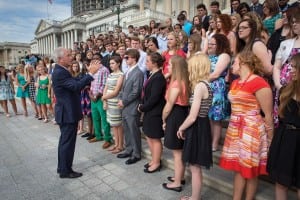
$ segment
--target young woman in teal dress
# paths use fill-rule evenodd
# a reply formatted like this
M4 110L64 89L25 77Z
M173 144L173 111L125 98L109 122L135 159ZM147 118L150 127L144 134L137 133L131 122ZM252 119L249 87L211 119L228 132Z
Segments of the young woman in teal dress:
M0 103L7 117L11 117L10 116L8 109L7 101L10 101L13 107L14 95L15 93L12 79L6 72L4 66L0 66ZM14 107L13 108L16 114L17 113L16 108L17 107Z
M36 100L37 102L41 107L42 112L44 120L44 121L46 124L49 120L47 112L48 110L52 111L51 110L50 104L51 106L50 92L51 88L50 83L50 78L48 74L46 72L47 69L44 66L40 65L37 68L37 70L39 74L37 81L37 96Z
M230 56L231 52L230 48L229 41L225 35L221 34L216 34L209 40L208 47L208 52L209 58L211 62L211 73L209 77L210 86L212 90L213 94L213 98L212 105L209 111L208 115L210 119L212 138L212 150L214 151L218 150L219 141L221 137L222 127L221 121L230 115L227 112L228 105L227 94L225 79L227 74L227 70L231 60Z
M27 106L26 102L26 98L29 98L29 83L26 81L25 76L24 66L25 65L21 64L17 66L17 73L15 81L16 81L16 85L18 86L17 90L16 97L19 97L21 100L22 105L24 112L24 116L28 116Z

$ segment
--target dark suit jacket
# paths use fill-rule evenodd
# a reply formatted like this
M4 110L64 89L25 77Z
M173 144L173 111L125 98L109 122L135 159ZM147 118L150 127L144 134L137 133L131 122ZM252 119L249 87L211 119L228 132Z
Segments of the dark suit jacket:
M110 68L109 61L112 56L119 56L119 54L118 54L114 52L113 51L112 55L108 54L109 55L104 56L101 62L107 69L108 67L110 74L112 71Z
M263 5L259 3L258 6L257 4L255 8L252 4L250 7L250 10L257 13L262 19L263 15Z
M142 100L142 105L140 106L140 110L146 114L150 116L160 116L162 115L162 111L165 104L165 98L166 84L166 80L163 75L161 71L155 73L152 77L145 82L144 91L144 96Z
M209 25L209 19L210 17L209 16L205 16L204 20L202 22L202 27L206 30L204 31L208 31Z
M84 76L81 80L72 77L69 71L60 65L56 64L52 76L52 81L54 93L56 98L55 113L55 119L58 124L71 123L76 123L82 118L82 114L80 100L80 91L93 80L93 77L89 75Z

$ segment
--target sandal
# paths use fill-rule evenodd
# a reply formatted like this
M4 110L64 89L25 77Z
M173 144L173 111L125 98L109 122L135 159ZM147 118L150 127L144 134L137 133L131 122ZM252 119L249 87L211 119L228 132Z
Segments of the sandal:
M46 117L43 121L44 123L48 123L49 121Z
M117 148L111 152L114 154L116 154L121 152L125 149L121 148Z
M182 200L190 200L192 198L189 196L183 196L179 199Z
M6 114L6 117L9 118L12 116L10 114Z
M81 135L82 134L86 132L83 130L78 130L77 133L77 135ZM55 120L54 121L55 123Z
M111 151L113 151L118 148L116 147L118 146L114 146L106 150Z

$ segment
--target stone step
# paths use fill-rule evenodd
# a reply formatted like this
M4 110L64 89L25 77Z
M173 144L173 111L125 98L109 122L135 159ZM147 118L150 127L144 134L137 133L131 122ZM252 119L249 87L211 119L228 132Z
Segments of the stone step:
M223 193L231 196L233 191L233 181L234 173L230 171L222 170L218 165L221 152L222 151L218 151L213 154L213 160L214 164L212 168L208 170L203 169L203 182L205 185ZM256 200L268 200L275 199L275 193L274 195L275 189L274 184L270 182L269 178L265 176L260 176L259 179L259 183L256 198ZM163 152L162 161L163 166L174 170L174 165L172 153L169 149L164 148ZM150 151L145 140L142 140L143 152L143 156L149 159L151 158ZM289 191L289 195L288 199L297 199L296 191L292 190ZM185 174L187 182L190 183L190 173L187 168Z

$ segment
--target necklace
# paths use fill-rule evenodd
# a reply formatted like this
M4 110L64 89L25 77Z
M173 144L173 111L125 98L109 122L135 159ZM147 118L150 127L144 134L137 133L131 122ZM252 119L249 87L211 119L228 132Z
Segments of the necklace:
M233 88L232 87L231 93L235 95L237 92L241 90L252 75L252 73L249 73L249 74L245 80L246 81L244 81L241 83L236 82L236 83Z

